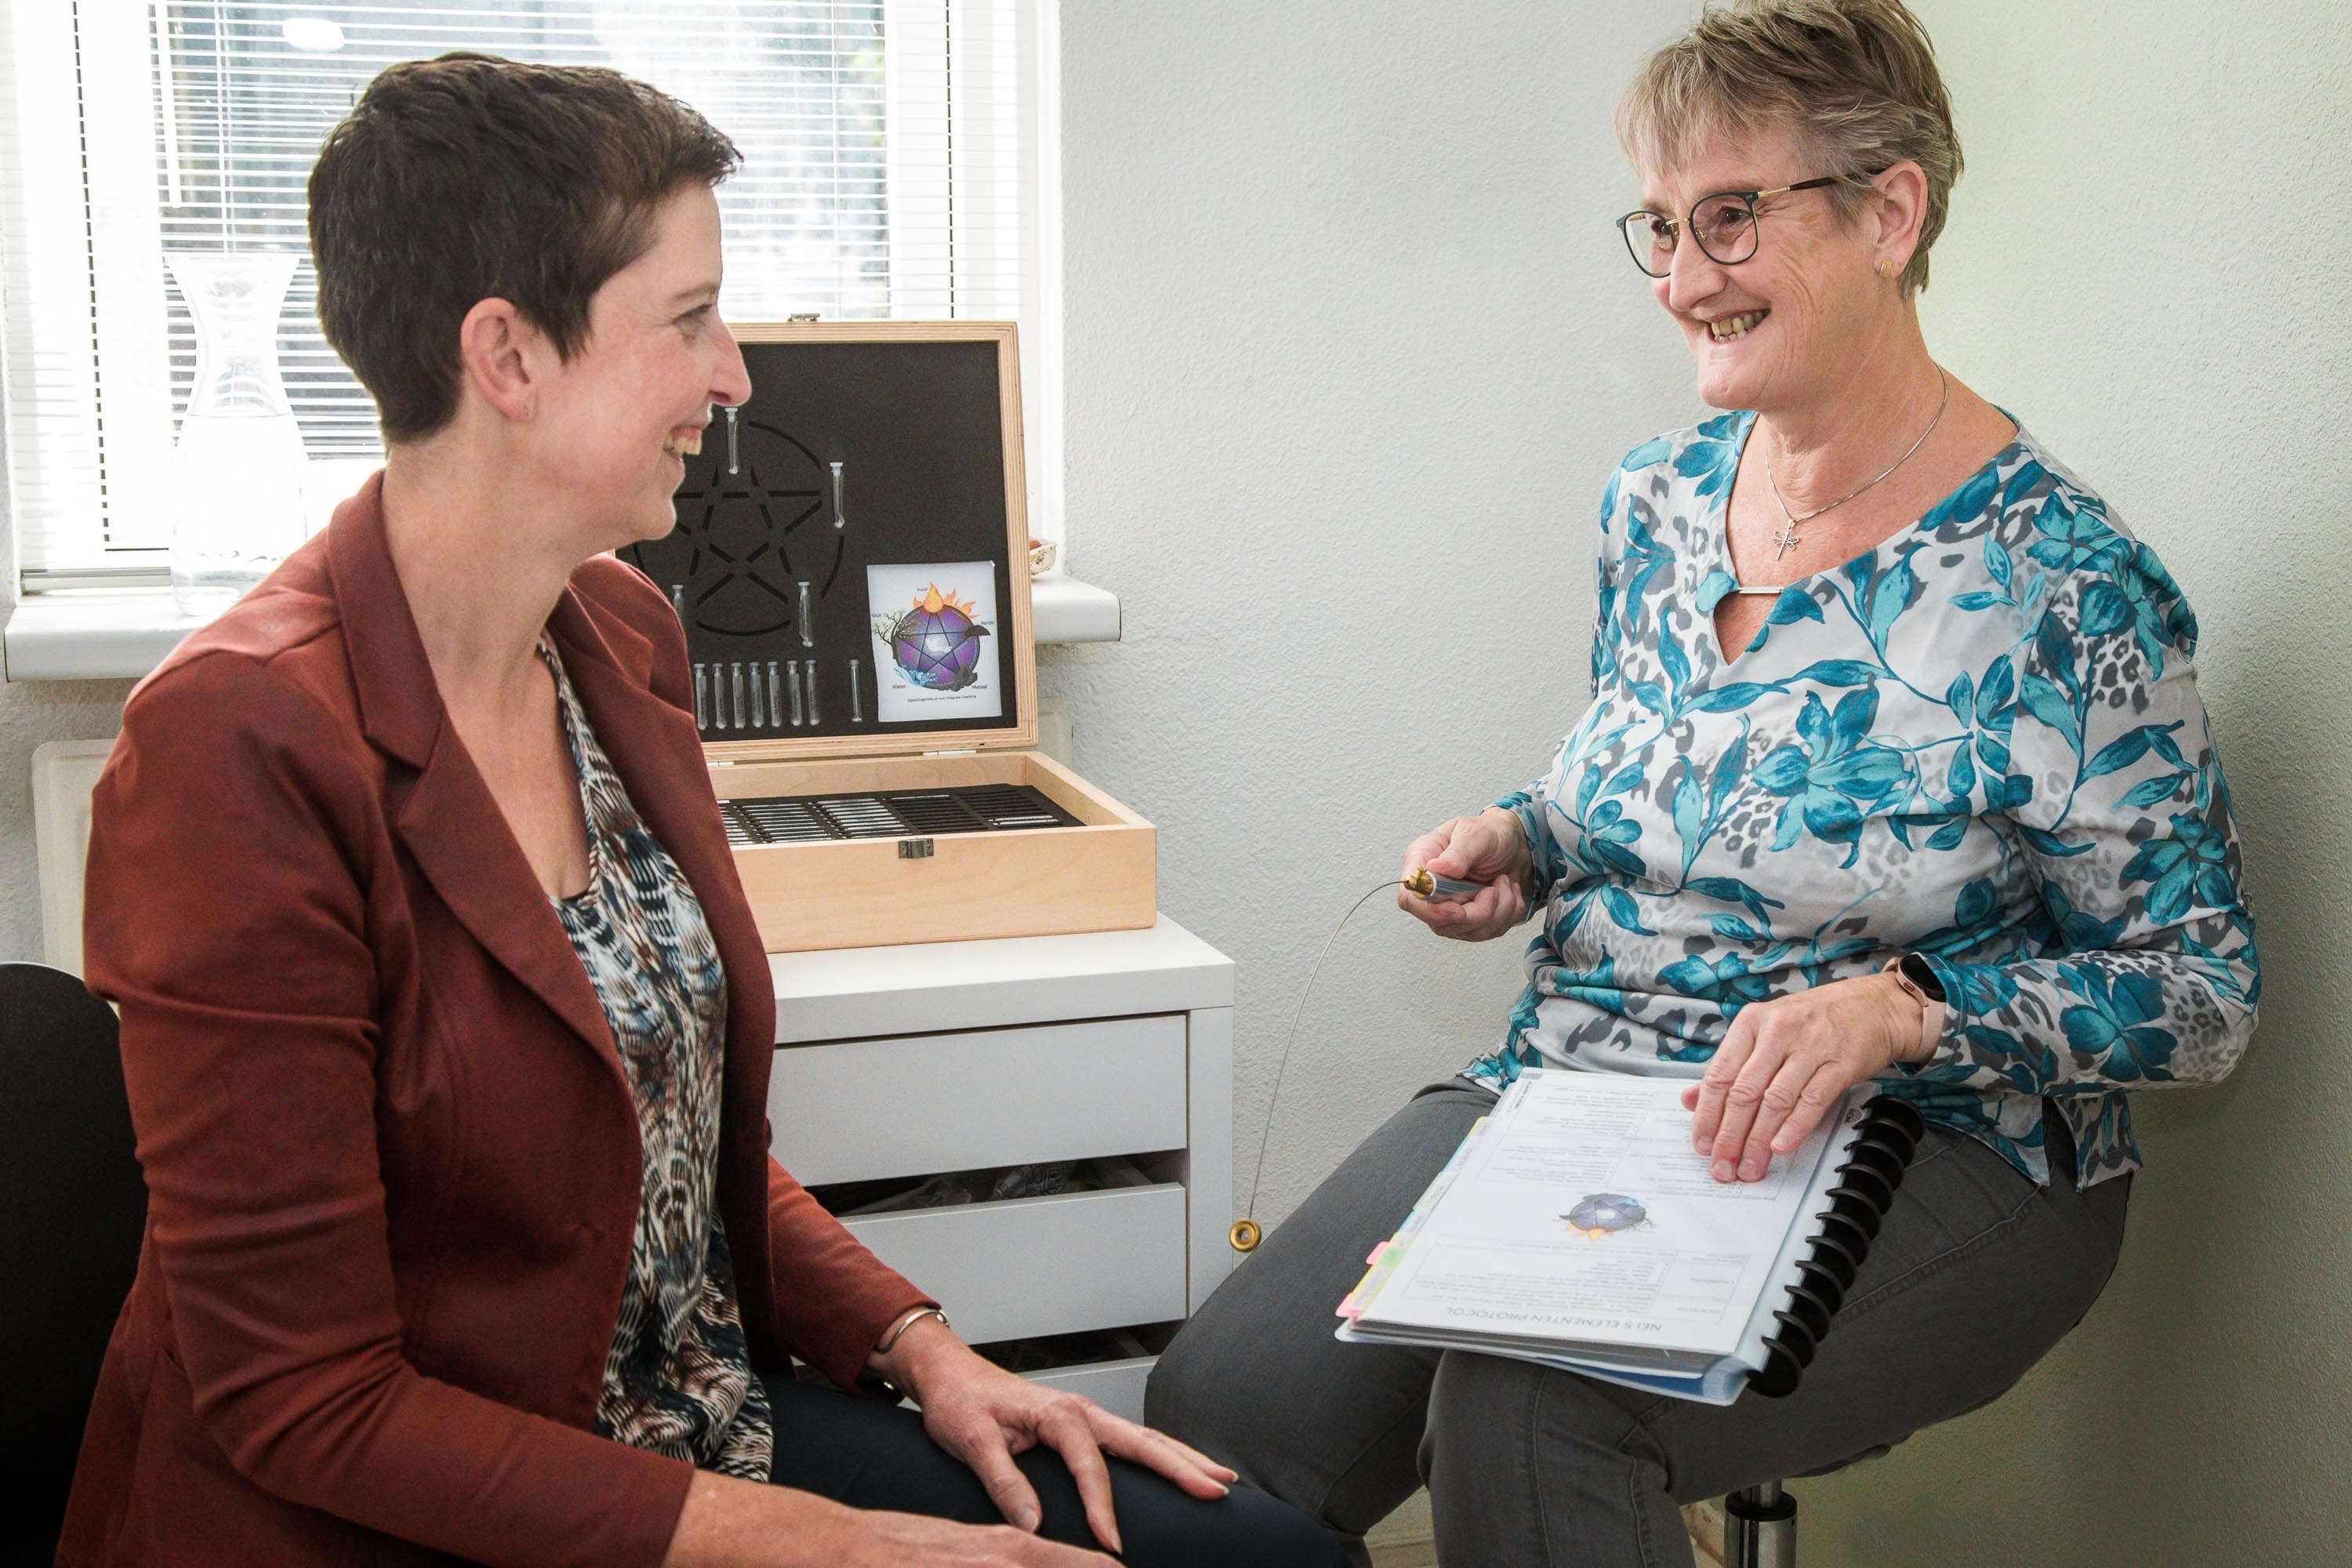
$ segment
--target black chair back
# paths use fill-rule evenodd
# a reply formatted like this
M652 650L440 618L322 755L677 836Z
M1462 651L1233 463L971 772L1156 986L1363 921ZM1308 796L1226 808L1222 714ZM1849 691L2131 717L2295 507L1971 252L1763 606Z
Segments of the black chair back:
M21 1501L0 1510L0 1563L49 1563L103 1353L135 1272L144 1226L147 1197L134 1147L113 1013L73 975L37 963L0 963L0 1190L6 1206L0 1226L0 1346L5 1346L5 1420L0 1420L0 1469Z

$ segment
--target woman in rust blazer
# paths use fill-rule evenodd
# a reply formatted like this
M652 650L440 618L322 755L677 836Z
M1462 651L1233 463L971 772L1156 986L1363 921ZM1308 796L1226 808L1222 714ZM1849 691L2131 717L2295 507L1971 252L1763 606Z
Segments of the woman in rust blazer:
M90 984L121 1007L122 1055L151 1199L147 1237L91 1409L59 1560L67 1563L850 1564L926 1562L1070 1565L1106 1560L1062 1542L1130 1542L1130 1562L1337 1562L1320 1531L1181 1445L1001 1372L960 1344L921 1290L877 1262L770 1157L764 1115L776 1023L768 967L726 846L693 721L683 634L654 587L604 552L674 526L669 499L712 405L748 395L741 358L715 310L720 249L713 189L734 151L693 111L615 74L451 57L380 77L323 150L310 192L322 322L380 405L388 465L269 580L182 647L135 691L95 800L85 929ZM597 811L582 799L592 776L623 791L707 928L724 987L702 1038L720 1053L708 1189L732 1263L732 1307L773 1417L773 1458L746 1479L599 1429L646 1193L640 1106L604 1001L556 911L587 882ZM771 1378L793 1355L846 1392L910 1394L922 1415Z

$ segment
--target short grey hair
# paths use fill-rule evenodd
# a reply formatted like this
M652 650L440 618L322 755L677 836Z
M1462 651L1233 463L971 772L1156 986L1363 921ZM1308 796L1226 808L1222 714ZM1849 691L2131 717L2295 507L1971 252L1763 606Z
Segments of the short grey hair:
M1654 171L1673 168L1717 133L1747 136L1785 127L1795 133L1843 183L1829 192L1848 220L1860 211L1871 177L1898 162L1915 161L1926 174L1927 200L1917 247L1899 279L1906 295L1927 287L1929 249L1942 231L1963 162L1948 95L1925 27L1899 0L1734 0L1709 5L1688 33L1651 55L1621 99L1616 121L1620 141L1637 165Z

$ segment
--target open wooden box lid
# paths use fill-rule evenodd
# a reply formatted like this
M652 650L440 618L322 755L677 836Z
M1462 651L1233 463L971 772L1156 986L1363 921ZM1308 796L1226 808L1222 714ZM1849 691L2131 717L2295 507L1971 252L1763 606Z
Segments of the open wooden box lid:
M621 552L678 605L698 684L698 721L712 761L754 762L1034 748L1037 721L1018 354L1014 324L997 321L736 323L753 390L731 420L719 410L676 495L679 527L663 539Z

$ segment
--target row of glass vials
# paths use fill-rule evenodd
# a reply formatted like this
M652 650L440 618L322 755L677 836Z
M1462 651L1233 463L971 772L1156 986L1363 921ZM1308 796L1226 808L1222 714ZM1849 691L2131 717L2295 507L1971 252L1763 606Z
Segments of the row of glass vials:
M818 659L697 662L693 665L696 716L698 730L706 734L814 726L822 723ZM866 722L862 709L861 660L846 660L851 723Z

